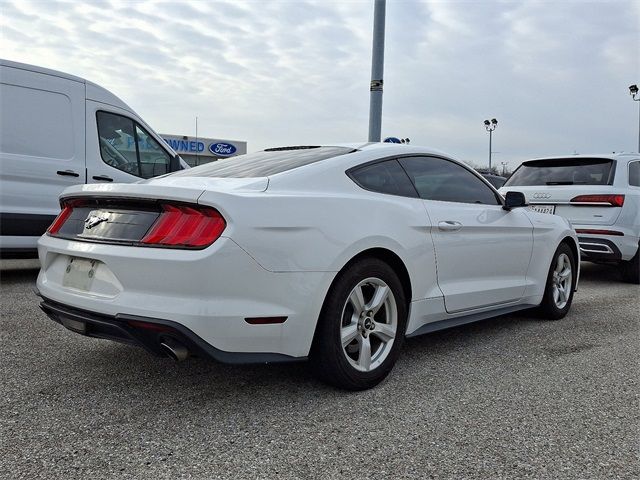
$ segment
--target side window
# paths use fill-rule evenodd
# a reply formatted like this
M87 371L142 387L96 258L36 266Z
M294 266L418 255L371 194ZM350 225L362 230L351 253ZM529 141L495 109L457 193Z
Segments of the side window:
M417 198L417 193L407 175L396 159L385 161L363 166L350 171L349 175L358 185L367 190L382 193Z
M640 186L640 161L629 162L629 177L628 181L630 186Z
M149 178L169 172L170 156L143 128L131 119L127 117L107 112L100 111L96 114L100 149L102 159L106 164L130 174L144 178Z
M500 203L494 191L472 173L463 167L451 161L433 157L407 157L399 160L414 184L421 198L431 200L465 203L475 203L493 205L499 205Z
M138 147L141 177L145 178L149 178L168 173L170 172L170 156L158 143L155 139L148 134L142 127L136 124L136 135Z

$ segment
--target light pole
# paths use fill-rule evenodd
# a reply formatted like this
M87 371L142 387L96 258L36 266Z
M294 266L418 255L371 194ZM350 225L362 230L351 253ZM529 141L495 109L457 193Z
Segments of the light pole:
M386 0L375 0L374 7L373 43L372 50L372 62L370 92L369 130L368 137L368 142L380 142L381 138L382 105L383 85L384 55L385 25L385 18Z
M489 133L489 172L491 172L492 147L492 133L496 128L498 123L497 119L493 118L493 119L484 121L485 128Z
M640 95L638 95L639 90L638 86L635 84L630 86L629 85L629 89L630 95L631 95L633 100L639 102L639 122L638 129L639 127L638 138L638 152L640 152ZM637 96L638 98L635 97Z

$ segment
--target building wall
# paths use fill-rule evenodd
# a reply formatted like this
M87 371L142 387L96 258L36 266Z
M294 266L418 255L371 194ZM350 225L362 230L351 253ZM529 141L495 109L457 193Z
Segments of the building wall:
M217 139L202 137L194 137L166 134L160 134L167 144L174 150L191 166L196 166L220 159L247 153L247 142L243 141Z

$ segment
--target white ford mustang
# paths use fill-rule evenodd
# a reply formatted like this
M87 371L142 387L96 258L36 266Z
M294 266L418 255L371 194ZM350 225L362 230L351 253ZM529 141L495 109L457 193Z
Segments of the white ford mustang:
M579 274L577 238L569 223L559 216L534 212L526 208L522 193L507 194L505 200L477 173L440 152L410 145L364 144L360 145L276 148L220 161L136 184L82 185L69 188L61 195L62 212L39 242L41 269L37 283L42 299L41 307L52 319L81 334L141 345L151 352L181 360L193 353L226 362L265 362L307 359L324 380L349 390L373 387L388 374L399 355L404 338L532 307L547 319L559 319L569 311Z

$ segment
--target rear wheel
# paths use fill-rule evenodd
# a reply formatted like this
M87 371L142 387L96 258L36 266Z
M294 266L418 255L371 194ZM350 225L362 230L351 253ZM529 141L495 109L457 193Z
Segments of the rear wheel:
M397 360L404 337L407 317L406 301L400 280L391 267L377 258L359 260L338 276L326 299L319 320L318 328L310 356L312 368L321 379L335 386L351 390L361 390L373 387L385 378Z
M636 284L640 284L640 243L638 249L634 257L630 260L621 262L622 270L622 277L625 282Z
M539 312L543 318L551 320L557 320L563 318L569 310L572 302L576 278L576 261L573 250L565 243L561 243L555 253L550 266L543 300L539 308Z

